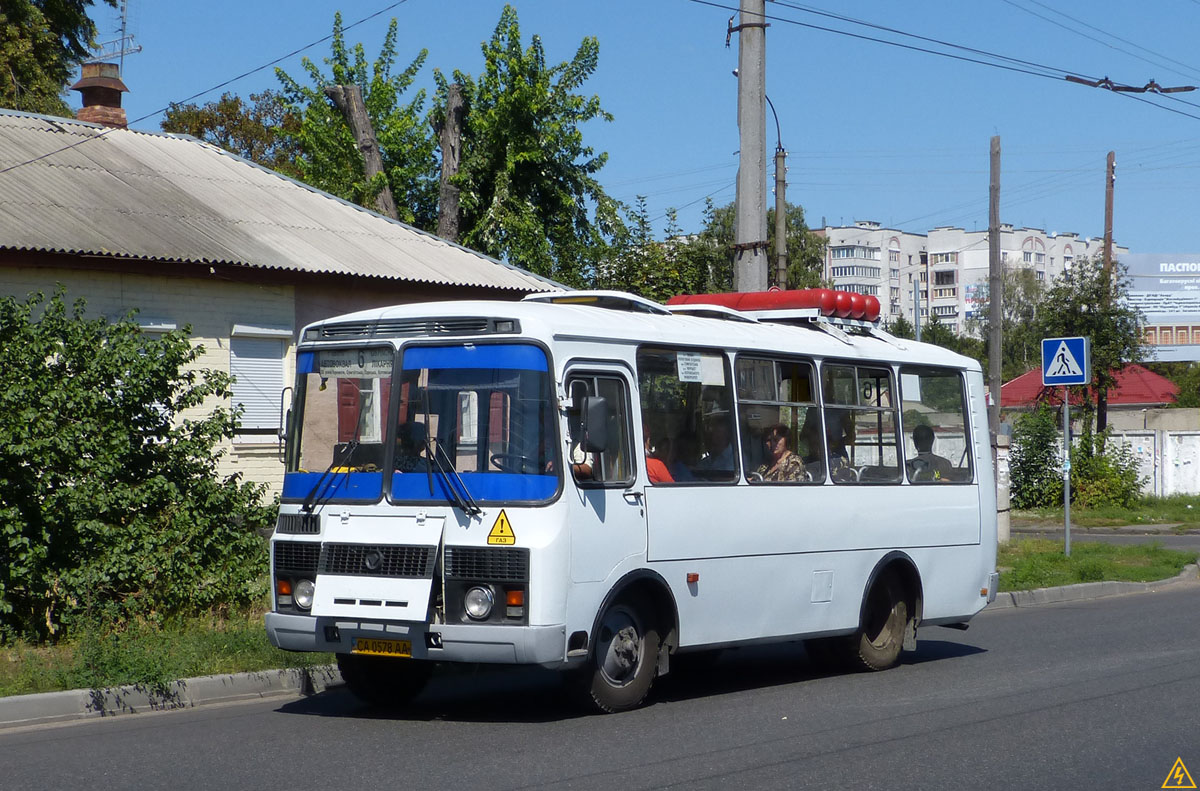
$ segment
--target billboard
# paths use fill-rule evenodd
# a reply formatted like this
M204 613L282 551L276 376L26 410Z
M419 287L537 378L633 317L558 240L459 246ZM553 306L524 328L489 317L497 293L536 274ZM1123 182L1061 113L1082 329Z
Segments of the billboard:
M1200 361L1200 254L1145 254L1122 254L1118 260L1126 266L1132 281L1128 300L1145 315L1148 350L1156 361Z

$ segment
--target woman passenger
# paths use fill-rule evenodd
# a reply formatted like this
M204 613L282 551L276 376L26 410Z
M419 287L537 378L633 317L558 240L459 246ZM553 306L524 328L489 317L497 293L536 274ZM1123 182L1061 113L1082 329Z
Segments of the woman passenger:
M763 481L776 482L804 480L806 467L800 457L788 447L789 433L787 427L782 424L775 424L767 429L763 435L766 448L766 462L755 471L762 476Z

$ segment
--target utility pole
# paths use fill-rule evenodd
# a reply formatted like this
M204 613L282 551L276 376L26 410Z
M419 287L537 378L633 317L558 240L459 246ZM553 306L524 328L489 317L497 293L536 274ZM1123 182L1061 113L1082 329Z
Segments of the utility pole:
M364 159L364 171L368 180L383 172L383 163L377 137L366 110L360 87L356 84L327 86L324 91L345 118L352 132L358 148ZM398 220L398 213L390 188L386 183L375 199L376 211L385 216Z
M460 189L451 182L452 177L458 173L461 164L462 146L462 123L464 115L464 104L461 86L457 84L450 84L447 93L445 118L431 122L438 137L442 156L439 199L438 236L449 241L457 242L458 238L460 217L459 202Z
M780 144L776 149L774 161L775 165L775 220L776 264L776 286L781 289L787 289L787 224L786 201L786 153Z
M741 0L739 24L729 30L739 32L738 99L738 120L740 148L735 204L734 287L739 292L762 291L767 288L767 239L765 169L765 0Z
M1114 203L1115 163L1115 152L1111 151L1107 153L1106 170L1103 263L1103 298L1105 308L1110 304L1112 285L1113 207ZM1107 388L1102 377L1093 377L1097 380L1097 433L1103 450L1104 432L1107 425Z
M999 136L992 136L990 143L989 226L989 336L988 340L989 368L989 389L991 397L988 413L990 430L993 437L999 432L1000 398L1002 383L1002 354L1003 332L1002 321L1003 275L1000 250L1000 214L999 209L1001 146Z

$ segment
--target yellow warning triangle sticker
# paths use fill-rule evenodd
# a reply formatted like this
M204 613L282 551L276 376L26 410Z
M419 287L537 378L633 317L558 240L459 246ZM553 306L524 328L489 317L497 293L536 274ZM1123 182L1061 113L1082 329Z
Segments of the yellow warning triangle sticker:
M1197 787L1186 767L1183 763L1181 757L1178 757L1171 771L1161 787L1164 789L1196 789Z
M487 543L491 545L511 545L515 544L515 535L504 510L501 511L488 535Z

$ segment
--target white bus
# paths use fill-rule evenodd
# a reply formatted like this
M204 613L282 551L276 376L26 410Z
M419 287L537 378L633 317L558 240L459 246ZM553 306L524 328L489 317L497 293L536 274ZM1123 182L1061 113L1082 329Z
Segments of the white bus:
M513 302L450 302L399 306L332 318L304 328L296 359L297 380L288 410L282 507L271 543L272 605L265 624L271 643L287 650L333 652L350 690L369 703L400 705L419 692L436 662L535 664L570 671L585 699L607 713L637 707L678 654L747 644L804 639L811 655L880 671L895 664L923 625L964 625L995 596L996 493L980 367L976 361L933 346L895 338L876 327L877 307L824 291L690 297L691 304L667 306L615 292L561 292Z

